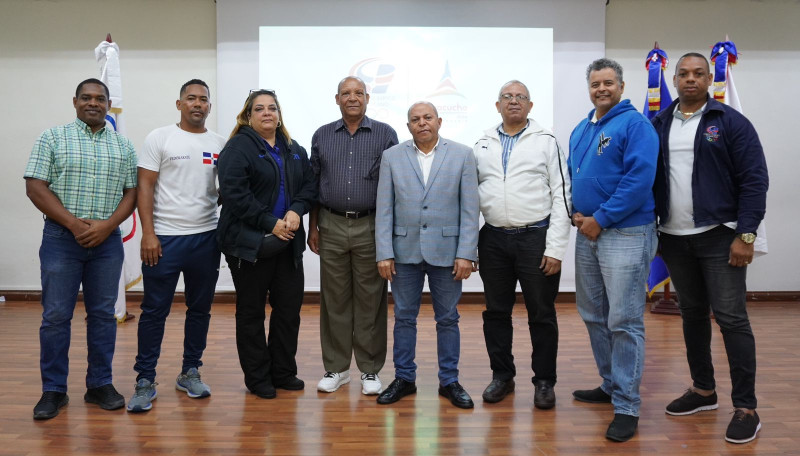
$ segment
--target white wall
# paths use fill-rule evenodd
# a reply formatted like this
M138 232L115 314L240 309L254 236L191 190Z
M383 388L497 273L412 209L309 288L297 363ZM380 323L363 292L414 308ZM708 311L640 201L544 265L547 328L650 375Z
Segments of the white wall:
M42 131L56 125L71 122L75 117L72 99L77 84L86 78L99 76L99 67L94 58L94 48L110 33L121 49L120 53L127 134L138 150L148 132L157 127L179 121L175 104L181 84L192 78L204 79L212 89L212 103L216 102L216 14L214 0L132 0L1 0L0 5L0 82L3 106L0 110L0 142L4 156L0 169L0 253L0 289L40 290L38 250L41 240L42 216L25 195L23 174L33 143ZM213 106L208 126L216 126L215 110Z
M217 94L217 24L224 20L233 26L247 18L218 18L214 0L0 0L0 91L4 105L0 113L0 141L4 158L0 171L0 290L35 290L40 288L38 254L42 227L41 216L25 196L22 176L33 141L45 129L74 119L71 98L78 81L100 74L92 51L109 31L120 46L128 134L138 148L149 130L179 119L174 104L180 84L196 76L210 84L214 106L208 125L213 129L218 125L216 113L223 105ZM753 121L765 146L771 179L767 216L771 253L750 266L749 290L758 291L800 290L800 277L796 260L800 255L800 245L793 239L800 221L793 189L795 157L791 132L797 129L796 94L800 79L800 3L794 0L671 0L611 0L604 18L590 10L576 8L574 2L542 1L536 3L538 15L518 14L522 7L529 9L531 2L525 0L425 2L398 0L394 2L354 1L355 8L333 10L326 1L273 2L282 25L321 24L325 20L356 26L355 18L382 16L395 25L441 25L437 20L447 15L473 25L546 26L548 14L561 7L574 22L565 40L562 30L555 30L555 53L570 56L565 70L555 73L556 93L570 90L585 91L581 73L596 52L580 31L606 21L607 55L620 61L626 69L626 94L641 107L646 87L644 59L656 39L675 61L683 53L691 50L705 53L728 33L742 53L740 64L735 67L736 82L746 115ZM556 132L563 144L572 127L591 108L587 96L582 104L559 103L560 97L555 99ZM225 66L221 75L243 75L257 84L257 73L242 72L242 67ZM395 19L399 14L418 15L419 20L412 24ZM242 29L231 45L252 32ZM228 102L239 106L242 98L238 93ZM565 274L570 274L572 259L566 259ZM221 5L233 0L218 0ZM503 50L513 56L513 49Z
M735 43L740 54L739 63L733 67L735 83L745 114L755 126L764 148L769 170L770 184L767 201L766 224L770 254L755 260L748 270L748 289L752 291L800 291L800 243L797 238L800 215L796 198L797 166L800 162L797 152L798 110L798 94L800 80L800 2L793 0L673 0L669 1L611 0L606 16L606 54L621 64L625 71L625 94L639 109L643 106L647 84L645 59L655 40L669 54L670 66L667 70L672 95L677 98L677 93L671 83L675 63L683 53L694 51L708 56L714 43L725 40L726 34Z

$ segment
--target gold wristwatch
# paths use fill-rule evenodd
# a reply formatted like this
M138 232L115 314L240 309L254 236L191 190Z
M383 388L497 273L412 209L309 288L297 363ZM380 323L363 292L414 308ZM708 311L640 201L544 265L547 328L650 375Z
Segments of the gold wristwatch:
M738 236L744 243L749 245L754 243L756 239L756 234L754 233L740 233Z

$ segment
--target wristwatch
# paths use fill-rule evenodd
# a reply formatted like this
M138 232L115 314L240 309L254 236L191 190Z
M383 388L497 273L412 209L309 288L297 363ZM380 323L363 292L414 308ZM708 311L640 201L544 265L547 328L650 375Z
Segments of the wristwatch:
M754 233L740 233L738 236L744 243L749 245L754 243L756 239L756 234Z

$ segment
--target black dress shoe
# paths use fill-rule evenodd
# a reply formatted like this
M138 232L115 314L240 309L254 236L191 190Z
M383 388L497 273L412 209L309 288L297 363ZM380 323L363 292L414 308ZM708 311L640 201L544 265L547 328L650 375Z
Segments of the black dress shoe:
M89 388L85 394L84 397L85 402L99 405L102 409L109 410L113 410L121 408L125 405L125 400L123 396L119 394L112 384L107 384L96 388Z
M294 391L304 390L304 382L296 376L293 376L286 379L279 381L273 380L274 389L276 388Z
M468 409L473 408L474 404L470 396L458 382L454 382L444 386L439 386L438 394L450 400L452 404L459 408Z
M514 391L515 387L515 382L513 378L505 381L497 379L493 379L483 392L482 397L485 402L492 403L498 402L505 398L508 394Z
M537 380L533 382L535 387L534 402L535 407L542 409L549 409L554 407L556 401L556 397L553 389L554 385L545 380Z
M575 390L573 393L574 398L579 401L589 403L611 403L611 396L603 391L600 387L590 390Z
M252 393L261 398L266 399L272 399L276 397L276 391L274 386L270 383L265 383L267 384L262 385L255 389L251 390Z
M638 416L633 416L621 414L615 414L614 419L610 424L607 431L606 436L607 439L618 442L625 442L634 436L638 425Z
M410 382L396 377L389 386L378 396L377 403L382 404L391 404L396 402L405 396L416 393L417 390L415 382Z
M59 409L67 405L69 401L69 399L66 393L52 391L48 391L43 393L40 399L33 410L33 418L37 420L43 420L53 418L59 414Z

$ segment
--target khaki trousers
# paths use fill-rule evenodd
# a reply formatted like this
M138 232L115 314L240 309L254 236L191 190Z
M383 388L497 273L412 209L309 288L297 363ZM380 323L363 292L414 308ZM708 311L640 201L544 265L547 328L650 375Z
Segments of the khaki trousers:
M387 348L387 283L378 273L376 262L375 235L375 215L355 219L350 219L331 213L324 208L320 208L318 222L320 233L320 264L321 286L320 331L323 364L326 371L338 373L349 370L351 358L355 354L356 364L360 371L366 373L378 373L384 365Z

